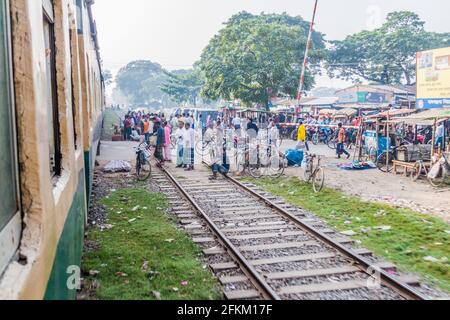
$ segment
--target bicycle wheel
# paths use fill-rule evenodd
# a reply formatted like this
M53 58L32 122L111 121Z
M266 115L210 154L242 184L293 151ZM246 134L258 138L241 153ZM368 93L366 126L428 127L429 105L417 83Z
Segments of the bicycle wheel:
M298 140L298 131L296 130L294 130L291 135L291 140L296 141Z
M389 153L383 152L377 159L377 168L381 171L387 173L392 171L393 169L393 160L395 159L393 154L390 151Z
M263 168L260 163L256 164L249 164L248 169L250 174L253 178L258 179L262 177L263 175Z
M313 182L313 188L316 193L317 193L321 192L324 186L325 180L325 173L323 168L321 167L319 167L316 171L314 175Z
M314 145L318 145L319 141L319 136L318 134L314 134L312 138L312 142Z
M195 146L195 149L197 153L198 154L202 157L206 156L208 153L208 148L210 145L211 144L203 141L198 141Z
M411 177L412 181L416 182L420 177L422 175L424 168L426 173L426 167L425 169L422 163L423 162L417 161L413 169L412 168Z
M278 163L273 163L274 166L271 169L272 173L271 176L276 179L281 177L284 173L286 166L286 157L284 156L280 156L279 159ZM276 165L277 167L277 168L275 167Z
M304 171L304 177L305 181L309 183L311 181L312 175L312 164L308 164L305 170Z
M245 157L244 155L237 152L235 155L235 160L236 172L238 175L242 175L245 171L246 167L245 161Z
M328 147L333 150L334 150L337 148L336 139L335 141L334 137L330 139L329 139L327 143Z
M139 177L141 169L141 162L139 154L136 159L136 177Z
M140 159L136 168L137 172L137 177L139 181L145 181L149 179L151 175L152 170L150 162L146 157L142 155L140 158Z
M376 163L377 159L377 150L373 147L371 147L368 152L368 160L369 160L374 163Z

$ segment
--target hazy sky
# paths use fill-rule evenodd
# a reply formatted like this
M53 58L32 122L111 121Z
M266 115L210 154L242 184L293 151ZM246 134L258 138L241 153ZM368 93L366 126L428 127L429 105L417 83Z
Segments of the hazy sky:
M307 20L311 19L314 0L125 0L95 0L94 13L97 24L102 57L106 68L110 69L114 72L132 60L139 59L147 59L159 63L169 70L188 68L197 60L212 36L221 28L223 23L234 14L244 10L257 14L262 12L271 13L279 13L286 12L291 15L300 15ZM396 10L409 10L417 12L426 23L426 27L429 31L450 32L450 0L319 0L316 29L326 34L327 39L341 39L349 34L376 27L382 23L387 13ZM325 78L320 80L320 85L340 85L336 80L330 81Z

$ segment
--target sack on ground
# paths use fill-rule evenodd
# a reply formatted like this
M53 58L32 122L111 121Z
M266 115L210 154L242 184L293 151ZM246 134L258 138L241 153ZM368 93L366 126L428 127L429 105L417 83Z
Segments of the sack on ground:
M296 150L302 150L306 149L306 145L305 142L301 141L299 141L296 146Z
M428 178L433 179L439 178L438 177L441 172L441 164L438 162L433 166L428 174Z
M113 160L115 161L111 161L104 167L103 171L106 173L111 173L126 172L130 172L131 170L131 165L129 162L125 161L121 161Z
M286 158L288 161L288 165L291 166L300 166L303 160L304 154L305 153L301 150L293 150L291 149L286 151Z

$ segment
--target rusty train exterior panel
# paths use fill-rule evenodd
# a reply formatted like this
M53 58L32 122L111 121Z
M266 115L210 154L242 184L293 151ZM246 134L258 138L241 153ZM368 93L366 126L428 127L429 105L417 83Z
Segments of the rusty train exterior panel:
M96 28L91 9L93 0L2 0L1 5L1 32L3 36L0 57L0 83L2 87L0 121L12 125L6 126L5 137L0 142L0 152L5 158L3 172L12 173L0 178L0 191L5 190L5 205L0 205L0 299L75 299L77 291L85 226L94 164L100 137L101 122L104 105L104 87Z

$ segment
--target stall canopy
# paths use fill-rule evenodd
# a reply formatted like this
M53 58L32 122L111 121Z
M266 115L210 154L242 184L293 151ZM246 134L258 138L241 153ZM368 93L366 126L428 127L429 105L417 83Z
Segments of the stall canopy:
M340 108L350 108L360 110L385 110L390 108L393 106L390 104L368 104L350 103L347 103L343 104L335 104L335 107Z
M367 116L367 118L385 118L389 116L390 117L398 117L407 116L417 112L417 110L413 109L395 109L393 110L386 111L373 115Z
M434 120L419 119L415 118L407 117L402 117L398 118L395 118L388 121L383 121L383 123L398 124L402 124L422 126L433 126L434 124Z
M412 115L411 118L420 119L436 120L439 119L449 119L450 117L450 108L443 108L441 109L433 109L425 111Z
M341 117L351 117L357 115L358 111L354 109L350 108L346 108L346 109L339 110L335 115L336 118Z
M447 120L445 119L450 119L450 108L445 109L437 109L429 110L414 114L404 117L395 117L387 122L394 123L404 123L412 125L429 126L434 125L435 121L440 122Z
M331 115L331 116L336 114L336 110L332 109L324 109L320 110L320 111L319 115Z

